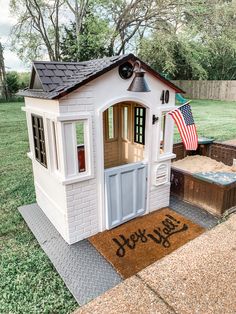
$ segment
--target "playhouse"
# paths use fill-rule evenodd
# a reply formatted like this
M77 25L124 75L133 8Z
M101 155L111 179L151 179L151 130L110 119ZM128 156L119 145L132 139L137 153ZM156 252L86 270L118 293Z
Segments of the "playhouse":
M33 62L30 86L21 93L25 98L25 109L27 120L30 149L28 155L32 161L37 203L65 240L71 244L105 230L113 228L132 219L169 205L171 160L176 156L173 152L173 119L166 113L175 107L175 94L184 92L133 55L131 54L81 62Z

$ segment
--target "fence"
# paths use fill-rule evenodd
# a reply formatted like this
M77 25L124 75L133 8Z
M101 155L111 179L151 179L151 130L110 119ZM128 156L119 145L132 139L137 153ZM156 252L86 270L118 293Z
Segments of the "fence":
M172 82L181 88L186 92L186 97L193 99L206 99L221 100L236 101L236 80L226 81L220 81L194 80L176 80Z

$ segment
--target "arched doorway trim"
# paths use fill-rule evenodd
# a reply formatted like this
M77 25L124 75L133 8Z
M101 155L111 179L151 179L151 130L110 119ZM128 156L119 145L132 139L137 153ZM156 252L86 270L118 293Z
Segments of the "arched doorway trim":
M102 105L96 112L95 120L96 129L95 129L96 153L95 160L96 158L96 168L98 180L97 179L98 185L97 184L98 194L98 215L99 231L104 231L107 227L106 204L104 188L104 152L103 121L103 112L111 106L124 102L133 102L139 104L147 109L146 120L145 150L147 151L145 158L148 164L151 159L151 138L150 133L152 123L151 116L152 116L151 109L151 105L146 101L141 98L134 96L130 97L121 97L113 99L106 103ZM149 193L147 193L147 214L149 207ZM148 167L148 178L150 178L150 167ZM149 191L149 179L146 186Z

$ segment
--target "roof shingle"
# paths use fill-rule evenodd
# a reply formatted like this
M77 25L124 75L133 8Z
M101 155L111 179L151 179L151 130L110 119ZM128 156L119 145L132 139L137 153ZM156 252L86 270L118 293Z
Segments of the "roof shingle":
M39 61L33 62L32 77L34 77L33 72L36 72L44 90L35 90L33 84L33 79L29 88L18 93L23 96L50 99L54 99L59 98L94 79L125 62L129 60L137 60L139 59L132 54L126 55L109 57L81 62L61 62ZM178 92L183 92L182 90L156 72L143 62L140 59L143 68L151 72L155 76Z

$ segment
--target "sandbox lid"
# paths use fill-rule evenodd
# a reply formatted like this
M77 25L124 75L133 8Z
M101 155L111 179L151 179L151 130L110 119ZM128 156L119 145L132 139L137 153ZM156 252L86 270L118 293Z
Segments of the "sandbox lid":
M212 138L203 137L199 137L198 140L198 144L209 144L213 143L214 139Z
M236 173L218 172L197 172L199 173L194 173L193 176L202 180L212 183L220 185L225 185L223 186L229 185L233 183L236 183Z

